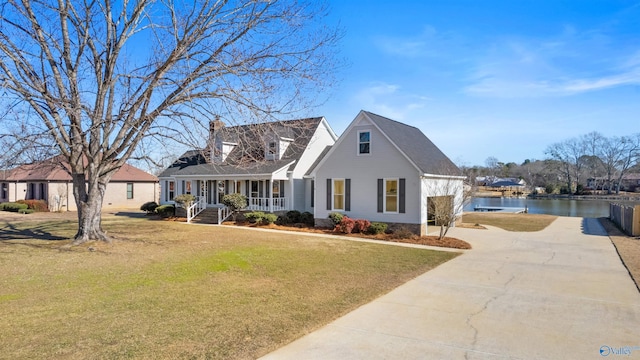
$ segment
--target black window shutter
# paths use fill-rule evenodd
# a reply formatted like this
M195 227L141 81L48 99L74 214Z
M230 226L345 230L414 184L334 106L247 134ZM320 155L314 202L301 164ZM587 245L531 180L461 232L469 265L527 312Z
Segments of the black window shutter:
M381 213L382 211L383 213L383 190L384 192L383 183L383 179L378 179L377 182L377 212Z
M264 185L264 182L261 180L259 180L258 183L258 197L262 198L264 193L263 189Z
M314 180L311 180L311 203L311 207L314 207L314 201L315 185Z
M345 179L345 211L349 211L351 210L350 207L351 203L350 200L351 193L350 189L351 181L350 179Z
M248 199L250 196L250 182L249 180L245 180L245 195Z
M280 197L284 197L285 190L284 187L284 180L280 180L279 183L280 181L279 187L280 191L279 195Z
M329 177L326 182L326 208L327 210L331 210L332 208L332 181Z
M225 187L224 192L225 194L229 194L229 180L225 180Z
M399 180L399 213L405 213L405 191L406 179L402 178L400 179Z

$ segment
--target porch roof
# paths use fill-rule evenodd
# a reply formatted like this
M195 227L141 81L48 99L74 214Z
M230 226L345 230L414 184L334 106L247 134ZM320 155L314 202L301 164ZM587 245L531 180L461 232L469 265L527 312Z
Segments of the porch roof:
M174 177L211 176L225 176L234 177L241 176L248 177L260 175L272 175L287 169L292 164L295 162L290 159L284 159L280 160L271 160L259 162L255 162L244 165L218 164L210 164L212 163L194 165L181 168L177 167L166 169L161 175L161 177Z

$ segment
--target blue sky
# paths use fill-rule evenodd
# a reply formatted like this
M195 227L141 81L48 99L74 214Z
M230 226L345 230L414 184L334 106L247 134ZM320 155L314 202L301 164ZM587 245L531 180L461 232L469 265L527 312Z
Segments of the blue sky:
M550 144L594 131L610 136L640 133L640 2L607 0L467 1L356 1L330 0L330 21L340 23L345 33L339 53L349 65L339 72L340 82L336 84L329 100L313 113L325 116L339 135L361 109L370 111L418 127L458 165L484 165L487 157L496 157L499 161L521 163L526 159L544 159L544 149Z

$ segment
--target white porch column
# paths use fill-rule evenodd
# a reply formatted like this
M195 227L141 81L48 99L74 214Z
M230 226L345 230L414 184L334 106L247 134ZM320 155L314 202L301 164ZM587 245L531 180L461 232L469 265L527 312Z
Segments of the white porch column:
M273 180L274 179L270 178L268 184L268 186L267 191L268 191L270 195L268 199L269 203L269 212L273 212L273 202L274 198L273 189Z

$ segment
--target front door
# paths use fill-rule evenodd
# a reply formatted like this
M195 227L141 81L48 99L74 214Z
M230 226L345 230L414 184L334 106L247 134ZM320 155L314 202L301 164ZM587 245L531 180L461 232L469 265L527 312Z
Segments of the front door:
M221 180L217 182L217 195L218 193L217 202L218 204L222 204L222 201L225 194L225 181Z

